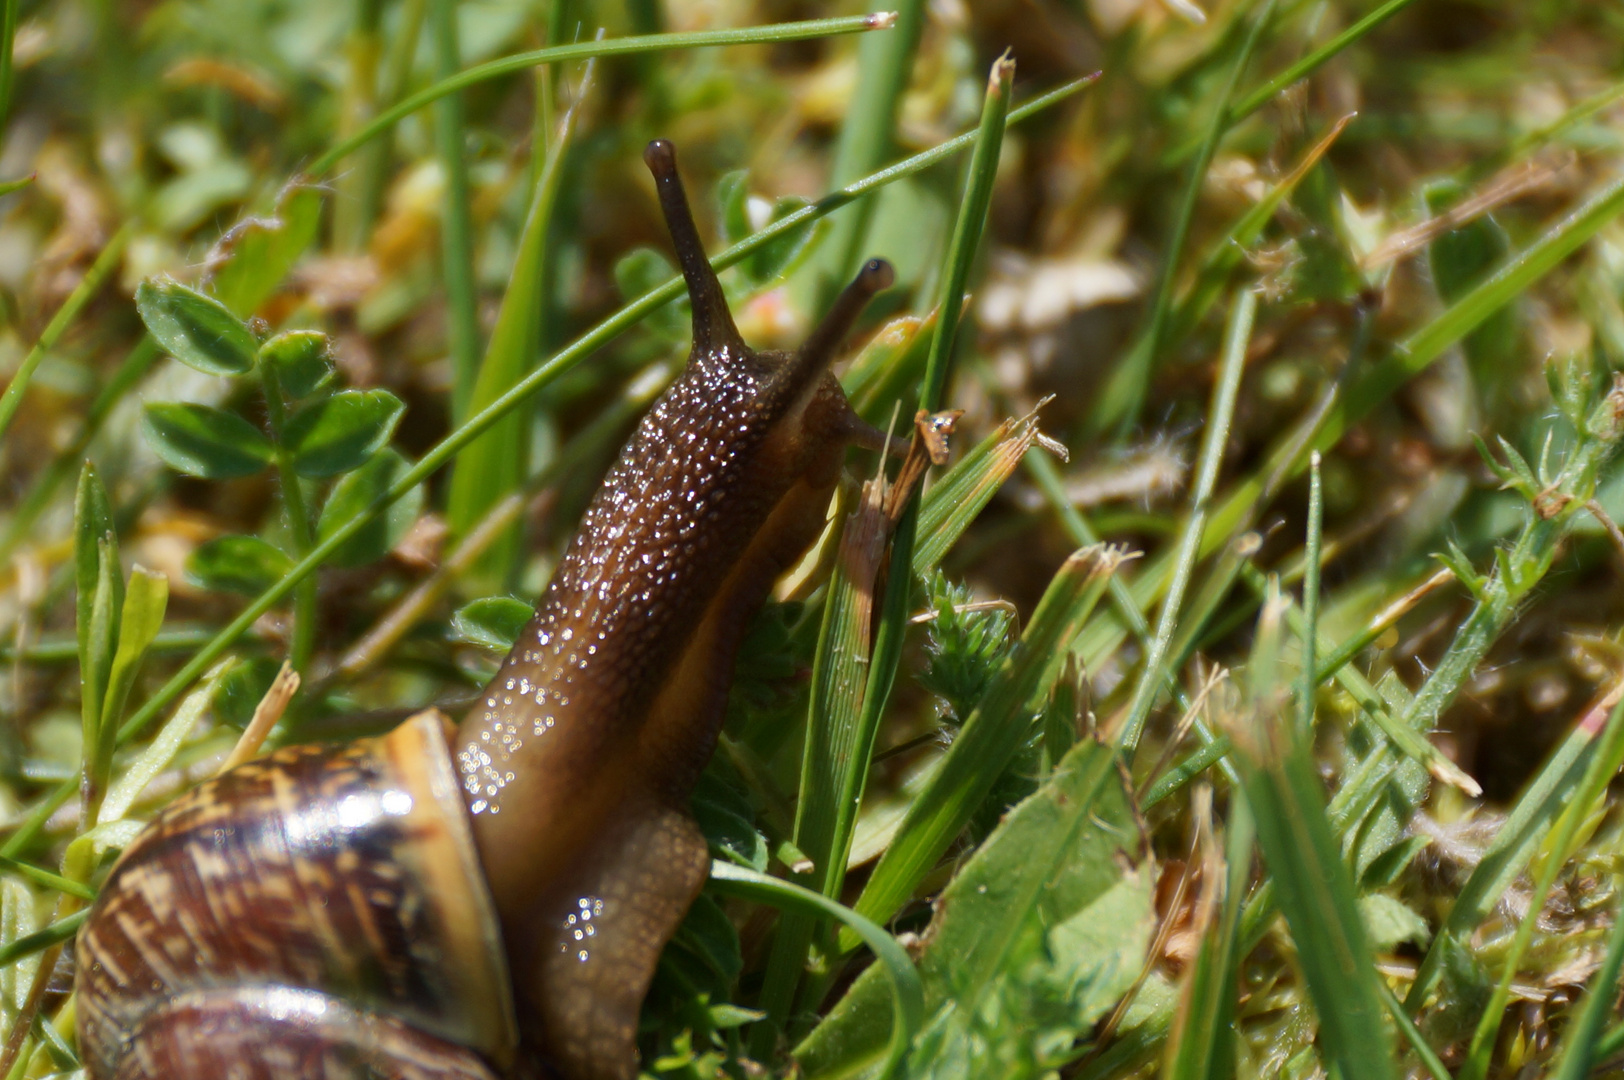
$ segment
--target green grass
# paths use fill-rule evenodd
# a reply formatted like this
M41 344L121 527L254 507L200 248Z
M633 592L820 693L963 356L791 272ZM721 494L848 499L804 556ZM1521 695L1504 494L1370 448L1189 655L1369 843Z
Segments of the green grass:
M865 257L892 260L899 282L871 307L843 377L864 417L908 433L915 410L961 409L951 463L865 541L854 483L880 466L855 454L835 527L749 632L720 750L694 800L717 860L712 884L662 959L639 1041L650 1076L1230 1077L1603 1075L1624 1053L1616 775L1624 758L1619 440L1624 436L1624 155L1617 70L1624 20L1607 5L1491 0L1255 0L1186 4L900 5L894 28L851 5L803 11L646 0L631 5L179 0L144 6L20 2L0 10L0 836L0 1076L43 1077L75 1067L70 1004L34 991L136 824L219 764L284 658L305 678L270 745L379 732L425 702L463 710L555 563L612 452L686 352L686 309L640 158L647 139L669 136L744 336L759 347L792 347ZM1384 242L1476 198L1481 213L1418 233L1393 259Z

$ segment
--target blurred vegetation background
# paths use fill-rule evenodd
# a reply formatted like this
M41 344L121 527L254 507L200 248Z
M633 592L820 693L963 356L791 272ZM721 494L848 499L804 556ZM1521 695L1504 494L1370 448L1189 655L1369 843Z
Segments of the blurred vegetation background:
M717 891L670 949L645 1015L644 1068L656 1076L860 1075L891 1067L921 1076L1516 1076L1624 1067L1617 1009L1619 821L1608 786L1619 765L1624 479L1609 462L1623 422L1624 9L1551 0L933 0L904 7L892 29L493 68L414 108L410 99L459 72L553 46L862 14L855 9L737 0L172 0L125 4L7 0L0 107L0 371L12 380L0 409L0 854L94 886L120 842L105 827L152 810L217 768L287 658L304 679L270 744L378 733L430 703L459 714L495 668L622 438L686 353L685 305L627 308L674 272L641 148L669 137L713 255L866 175L980 127L991 206L978 244L967 146L756 248L724 275L743 336L758 348L795 346L863 257L889 258L899 278L866 315L846 386L872 423L911 416L929 353L949 358L964 495L925 501L913 582L884 605L877 655L901 674L844 704L826 698L833 538L763 613L746 648L723 748L695 803L719 858L786 875L887 925L913 948L927 1008L906 1065L887 1055L889 985L854 939ZM71 962L39 976L40 950L72 936L73 894L22 868L0 883L0 1019L43 1013L11 1076L71 1071ZM1013 57L1013 105L1098 72L1097 80L1030 116L987 120L988 70ZM968 279L959 334L930 340L958 273ZM128 575L122 632L89 599ZM973 893L1025 879L1033 888L977 913ZM467 421L498 400L502 413L475 439ZM840 818L838 791L865 794L860 817ZM1013 417L999 452L965 453ZM361 521L384 492L403 496L373 525ZM207 668L206 697L172 711Z

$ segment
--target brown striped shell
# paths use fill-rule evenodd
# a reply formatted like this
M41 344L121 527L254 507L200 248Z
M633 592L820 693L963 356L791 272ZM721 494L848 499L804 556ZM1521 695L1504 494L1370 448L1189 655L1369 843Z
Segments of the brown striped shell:
M292 747L239 767L179 798L139 835L114 867L78 940L79 1035L82 1056L93 1079L264 1078L444 1077L488 1080L512 1061L518 1038L494 907L483 884L440 713L415 716L386 736L339 747Z

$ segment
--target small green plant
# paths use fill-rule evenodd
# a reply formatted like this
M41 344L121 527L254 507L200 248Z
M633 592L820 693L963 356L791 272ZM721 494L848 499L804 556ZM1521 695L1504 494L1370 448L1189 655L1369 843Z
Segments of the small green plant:
M277 582L320 541L367 511L411 466L389 443L405 406L388 390L337 389L326 335L310 330L290 330L272 335L257 331L216 298L172 280L144 281L137 291L136 306L150 333L163 349L193 369L230 381L221 396L228 401L252 386L265 417L261 427L236 410L189 402L148 402L144 407L143 434L149 446L170 467L189 476L213 480L242 479L273 469L281 497L282 527L276 542L261 535L226 535L203 544L188 558L188 577L205 588L256 595ZM422 491L417 488L327 556L331 565L358 567L381 557L400 540L421 511ZM307 666L315 646L317 582L308 577L295 593L290 659L296 670Z

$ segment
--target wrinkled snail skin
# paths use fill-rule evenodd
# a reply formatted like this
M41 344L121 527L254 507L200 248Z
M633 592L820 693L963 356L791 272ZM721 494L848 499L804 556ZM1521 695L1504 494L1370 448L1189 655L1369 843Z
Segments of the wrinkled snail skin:
M715 746L741 635L777 576L803 553L821 530L846 445L869 438L827 367L832 354L868 298L891 282L889 265L870 262L800 353L753 353L740 339L692 222L670 144L657 140L646 153L692 301L694 345L686 368L645 417L590 505L531 622L454 743L477 844L505 931L521 1016L537 1016L543 1055L574 1080L622 1080L635 1074L634 1028L657 958L707 877L708 848L686 809L690 791Z
M798 353L753 353L740 339L687 207L670 143L652 142L646 154L693 304L693 346L687 367L645 417L593 499L531 622L474 709L450 738L438 713L419 714L386 736L341 747L291 747L234 770L176 800L133 842L112 870L77 941L80 1050L91 1080L359 1080L363 1077L462 1080L558 1074L568 1080L627 1080L636 1074L635 1022L659 956L705 880L709 854L686 802L715 745L741 636L773 582L818 536L847 445L882 441L853 414L827 364L867 300L892 282L888 264L870 261Z

